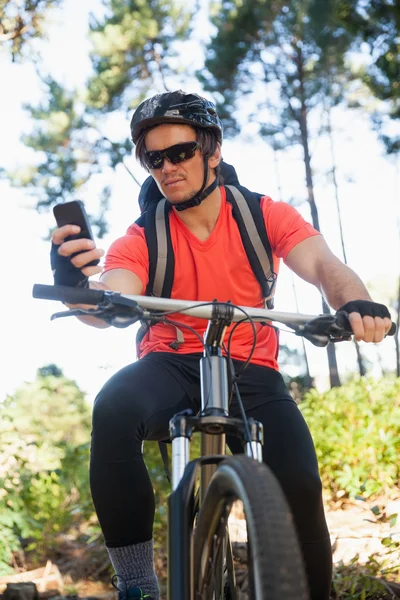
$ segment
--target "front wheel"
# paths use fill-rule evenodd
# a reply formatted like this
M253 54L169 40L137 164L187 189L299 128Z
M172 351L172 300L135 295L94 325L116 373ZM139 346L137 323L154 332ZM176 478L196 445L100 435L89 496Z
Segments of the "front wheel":
M221 550L224 546L224 534L228 517L234 502L238 500L242 502L247 531L247 572L248 600L309 600L302 558L291 514L282 491L274 475L266 465L245 456L237 455L226 459L220 464L211 481L198 516L194 537L194 596L196 600L223 600L237 595L226 596L215 586L220 579Z

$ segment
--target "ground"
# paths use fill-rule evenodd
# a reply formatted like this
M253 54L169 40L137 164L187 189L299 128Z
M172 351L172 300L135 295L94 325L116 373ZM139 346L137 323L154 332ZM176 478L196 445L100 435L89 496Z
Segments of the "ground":
M385 561L385 568L398 567L384 575L387 580L400 582L400 547L394 547L396 542L400 542L400 497L393 499L389 502L383 498L372 503L359 500L340 502L335 506L326 504L326 515L331 537L334 564L338 566L352 564L363 571L363 565L366 565L365 570L372 573L380 570L375 566ZM100 543L78 544L73 537L64 537L60 542L51 560L60 570L64 583L63 595L73 596L81 598L96 597L105 600L116 600L117 596L110 584L110 577L108 557ZM166 558L163 552L156 557L156 569L161 574L166 575ZM233 529L239 537L242 529L240 520L233 522ZM42 597L50 596L56 592L49 589ZM393 547L382 545L382 539L388 545L391 541ZM400 598L400 590L399 596L388 595L387 598ZM384 598L378 595L367 598ZM166 600L165 592L160 600ZM351 598L345 594L342 598ZM399 515L397 522L394 515Z

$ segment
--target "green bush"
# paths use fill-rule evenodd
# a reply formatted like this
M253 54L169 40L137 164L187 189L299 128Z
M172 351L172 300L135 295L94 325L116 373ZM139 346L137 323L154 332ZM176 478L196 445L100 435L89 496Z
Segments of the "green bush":
M87 520L93 512L88 479L89 442L90 436L90 407L86 404L84 396L75 383L59 374L39 372L35 381L23 385L14 396L8 396L0 406L0 574L5 574L11 570L16 555L22 550L33 550L38 562L56 545L56 536Z
M313 388L306 394L300 408L310 428L316 448L324 490L334 500L345 496L352 497L359 495L367 498L382 494L390 494L400 483L400 379L387 377L380 380L364 379L352 382L322 394Z

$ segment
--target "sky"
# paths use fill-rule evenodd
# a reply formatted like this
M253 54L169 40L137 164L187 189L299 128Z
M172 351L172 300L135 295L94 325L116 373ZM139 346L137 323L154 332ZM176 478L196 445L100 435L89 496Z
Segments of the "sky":
M0 401L24 382L33 380L37 369L47 363L56 363L93 399L100 386L121 367L135 359L135 330L95 330L71 318L50 321L51 314L64 309L60 304L32 299L33 283L52 283L49 261L49 242L44 239L53 224L52 212L38 214L26 189L12 189L5 180L0 180L0 251L3 276L0 297L2 363L0 369ZM366 117L351 111L334 112L335 144L342 216L348 263L369 286L377 301L384 301L388 289L394 290L400 270L399 223L400 218L399 185L399 166L385 158ZM253 190L267 194L276 200L294 198L305 199L304 167L299 149L287 150L279 159L279 185L272 152L265 142L242 139L224 141L223 158L236 167L241 183ZM99 0L66 0L63 10L54 12L49 41L40 46L45 67L62 83L72 87L82 85L90 70L89 43L86 37L88 10L99 10ZM42 94L33 65L11 64L6 54L0 54L1 81L6 83L0 95L0 167L10 169L33 160L32 152L19 142L21 134L33 127L23 109L23 103L40 103ZM329 146L321 139L312 145L316 203L319 209L321 230L332 250L341 258L341 248L333 186L328 181L326 174L329 164ZM123 168L119 168L112 179L113 189L111 209L107 215L110 232L99 245L106 249L115 238L121 236L139 214L137 203L138 189ZM276 309L294 312L297 307L291 272L282 268L276 296ZM320 294L311 286L294 278L299 312L320 313ZM394 342L388 338L379 347L363 345L363 351L375 365L372 372L379 376L378 354L382 355L385 366L394 370ZM324 387L327 381L326 352L306 344L312 374ZM351 344L341 344L337 351L340 372L346 376L355 367L355 353ZM83 190L80 197L93 213L98 199L93 190ZM131 157L128 163L140 182L146 175ZM284 343L300 347L300 341L292 335L282 334ZM297 207L306 219L311 220L308 205L304 202ZM128 135L128 121L122 124ZM196 60L188 54L185 60Z

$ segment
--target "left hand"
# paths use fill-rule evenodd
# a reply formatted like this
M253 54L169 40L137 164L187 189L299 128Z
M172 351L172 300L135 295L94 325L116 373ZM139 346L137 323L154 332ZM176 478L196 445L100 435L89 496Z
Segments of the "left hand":
M378 343L382 341L390 330L392 324L390 312L385 305L365 300L353 300L342 306L339 310L348 313L350 323L355 339L359 341Z

